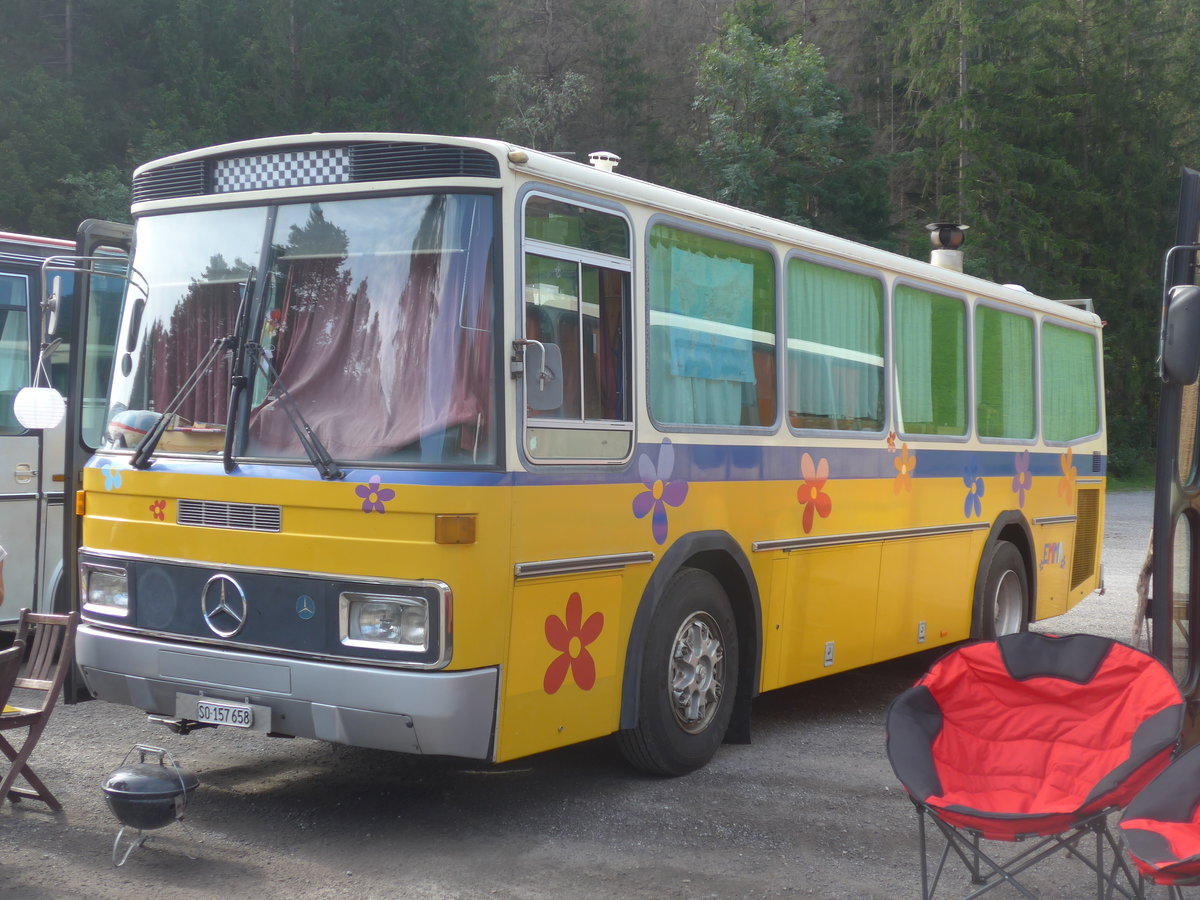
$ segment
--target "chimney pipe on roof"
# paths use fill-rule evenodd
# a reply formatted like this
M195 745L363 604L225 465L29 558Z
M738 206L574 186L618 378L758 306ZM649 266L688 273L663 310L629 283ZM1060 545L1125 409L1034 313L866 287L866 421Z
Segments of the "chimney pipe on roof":
M963 272L963 255L960 249L965 239L964 233L970 226L954 223L931 223L925 227L930 233L931 242L934 248L931 254L930 261L932 265L959 272Z

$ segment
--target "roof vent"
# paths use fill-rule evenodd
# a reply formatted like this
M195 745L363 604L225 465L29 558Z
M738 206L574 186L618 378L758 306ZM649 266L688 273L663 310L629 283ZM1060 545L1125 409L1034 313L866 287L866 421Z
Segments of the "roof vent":
M595 151L589 154L589 160L592 166L603 171L612 172L619 164L620 160L619 156L609 151Z
M931 223L925 227L930 233L930 238L934 248L930 260L932 265L959 272L963 272L963 255L960 249L965 239L964 233L970 226L955 223Z

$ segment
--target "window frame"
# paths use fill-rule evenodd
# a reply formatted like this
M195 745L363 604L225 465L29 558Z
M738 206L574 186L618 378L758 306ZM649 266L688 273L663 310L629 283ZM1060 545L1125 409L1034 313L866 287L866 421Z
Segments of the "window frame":
M1094 440L1106 433L1103 370L1103 342L1095 330L1075 322L1047 315L1041 317L1037 331L1037 363L1039 367L1038 395L1039 403L1039 434L1045 446L1068 447ZM1096 418L1096 428L1092 432L1067 439L1050 438L1046 429L1045 379L1046 375L1043 363L1045 350L1045 331L1046 327L1054 327L1084 335L1091 341L1093 382L1096 394L1093 410Z
M33 314L35 300L34 296L38 288L38 280L29 272L20 270L27 265L24 261L9 265L0 258L0 277L8 277L25 284L25 303L23 307L15 303L4 303L2 308L9 312L17 312L24 315L24 326L23 330L25 342L24 367L24 377L20 385L14 385L13 396L23 388L32 385L33 369L35 362L35 350L38 346L38 337L35 333L35 327L40 327L40 317ZM30 434L29 430L24 428L14 417L14 425L10 427L1 426L0 437L15 437Z
M643 370L645 374L644 398L647 416L657 431L665 433L708 434L751 434L762 436L778 433L784 415L783 372L779 357L780 339L784 326L782 285L786 276L782 268L779 248L773 242L659 213L651 216L645 224L642 244L644 251L643 275L645 287L642 298L642 307L645 317L643 325ZM772 422L766 425L689 424L664 421L656 417L651 398L650 332L652 325L651 295L652 289L650 243L654 229L659 226L666 226L684 233L764 252L770 260L773 280L773 351L774 371L771 383L775 401L775 412Z
M891 349L892 353L890 369L894 385L890 397L892 404L891 420L897 437L907 442L923 442L932 441L965 444L975 439L974 409L975 405L973 372L974 366L974 327L973 304L966 293L949 288L933 285L914 279L899 277L892 282L888 302L891 313ZM898 312L896 307L898 290L905 287L959 303L963 312L963 340L964 344L963 379L965 423L962 434L945 434L907 431L901 428L902 407L900 394L901 390Z
M972 394L970 411L973 421L973 432L981 443L1005 445L1033 446L1037 444L1042 434L1042 398L1041 321L1033 309L1027 309L997 302L989 298L979 297L973 306L970 323L970 346L972 364L971 379ZM979 319L978 312L982 308L1010 314L1030 322L1031 333L1033 408L1033 434L1027 438L1019 437L985 436L980 431L978 413L980 390L979 380L982 367L976 348L979 332Z
M892 344L892 314L891 291L886 274L880 270L793 249L784 256L778 292L782 299L781 308L784 357L778 373L782 383L780 411L787 429L793 435L813 436L874 441L888 434L892 427L894 405L892 401L895 360ZM797 427L792 425L789 416L791 403L790 328L790 309L791 295L789 289L790 268L793 260L820 266L848 274L861 276L878 282L880 290L882 340L882 379L881 386L883 409L881 429L876 430L853 430Z
M627 419L588 419L582 395L579 419L530 416L526 400L525 388L527 375L516 380L517 449L526 467L597 466L625 466L633 459L637 446L637 400L640 388L635 356L635 328L636 291L634 280L638 242L632 218L623 206L573 191L556 189L546 184L531 182L524 185L516 194L513 235L516 263L514 267L514 332L520 340L528 339L526 327L526 288L527 256L533 255L574 264L580 276L586 266L622 273L625 280L626 324L624 338ZM616 257L594 250L525 237L526 208L531 198L541 198L614 216L625 222L629 258ZM619 458L593 455L563 456L538 456L530 451L529 441L533 430L541 431L628 435L627 451ZM579 361L581 392L583 383L583 352ZM577 319L583 321L581 296Z

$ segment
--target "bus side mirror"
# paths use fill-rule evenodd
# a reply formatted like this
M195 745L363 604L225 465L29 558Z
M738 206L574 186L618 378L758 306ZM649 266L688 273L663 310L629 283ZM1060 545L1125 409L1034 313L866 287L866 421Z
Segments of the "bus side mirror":
M1170 289L1164 316L1162 356L1162 373L1165 381L1183 385L1195 383L1200 372L1200 287L1193 285L1178 285Z
M523 341L523 355L526 404L529 409L539 411L549 411L559 409L562 405L564 397L561 351L557 344L531 340Z

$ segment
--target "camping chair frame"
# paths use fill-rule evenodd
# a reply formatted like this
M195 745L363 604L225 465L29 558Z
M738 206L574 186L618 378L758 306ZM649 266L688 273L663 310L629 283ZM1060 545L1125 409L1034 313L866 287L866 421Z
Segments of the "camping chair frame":
M7 688L0 684L0 693L10 692L14 687L42 694L39 705L32 707L0 707L0 751L10 762L9 772L0 784L0 803L6 798L15 803L23 799L36 799L46 804L51 810L61 811L61 804L32 769L28 762L56 704L74 657L74 637L79 618L77 611L64 615L34 613L27 609L22 609L16 643L30 649L23 676L14 666ZM4 735L5 731L27 729L25 738L18 750ZM15 786L18 776L24 779L29 788Z
M1038 841L1002 861L988 854L981 845L982 835L978 831L957 828L941 819L935 811L912 797L919 819L919 849L921 860L922 900L933 900L950 853L955 853L968 871L972 883L980 887L965 896L963 900L972 900L1003 884L1009 884L1024 897L1039 900L1039 895L1031 892L1016 876L1059 851L1064 851L1085 864L1096 873L1097 897L1142 898L1141 880L1125 861L1120 844L1108 824L1108 815L1117 810L1113 806L1074 826L1069 832L1045 836L1029 835ZM930 879L926 818L933 822L945 840L936 869ZM1078 847L1090 832L1095 836L1094 856L1088 856ZM1107 868L1103 858L1106 843L1112 853L1113 865ZM1127 887L1118 882L1118 872L1123 873ZM1027 839L1018 836L1017 843Z

